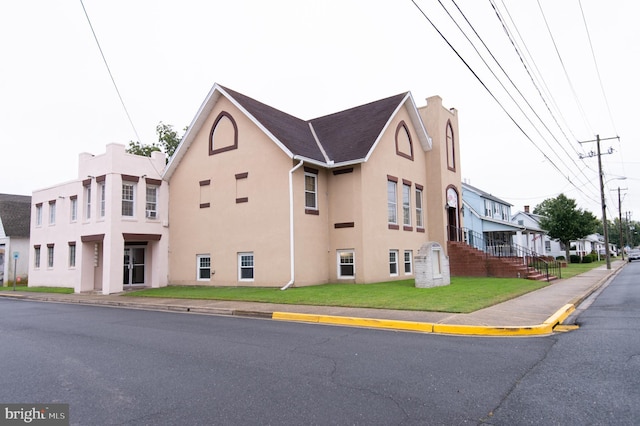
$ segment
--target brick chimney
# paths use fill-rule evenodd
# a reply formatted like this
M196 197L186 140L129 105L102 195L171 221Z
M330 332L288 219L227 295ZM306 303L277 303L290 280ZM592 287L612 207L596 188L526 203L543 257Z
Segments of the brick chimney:
M524 208L525 213L530 213L529 208L529 206L527 205L525 205Z

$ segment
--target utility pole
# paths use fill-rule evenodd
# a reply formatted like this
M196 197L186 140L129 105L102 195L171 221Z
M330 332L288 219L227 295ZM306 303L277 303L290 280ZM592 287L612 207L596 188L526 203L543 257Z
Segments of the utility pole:
M621 189L622 188L618 187L617 192L618 192L619 214L619 235L620 245L619 250L621 250L622 254L622 260L624 260L624 246L623 242L622 221L621 200L621 192L620 194Z
M611 263L609 246L608 235L608 226L606 216L606 207L604 190L604 186L602 166L601 158L600 141L603 140L619 139L619 137L614 137L601 139L598 133L595 140L583 141L578 143L588 143L597 142L597 151L599 174L599 178L601 198L602 217L604 234L606 265L609 271L611 268ZM613 149L609 148L607 154L613 154ZM592 157L595 155L592 150L588 156ZM579 158L584 158L581 154Z

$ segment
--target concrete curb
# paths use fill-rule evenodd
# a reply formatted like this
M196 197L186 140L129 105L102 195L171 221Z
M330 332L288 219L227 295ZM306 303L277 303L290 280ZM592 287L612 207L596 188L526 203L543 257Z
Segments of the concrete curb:
M437 334L487 336L523 336L546 335L553 333L554 327L562 323L575 309L574 304L567 304L546 320L542 324L530 326L487 326L465 325L454 325L417 322L350 317L280 312L273 312L272 319L283 321L304 322L372 328L379 328Z

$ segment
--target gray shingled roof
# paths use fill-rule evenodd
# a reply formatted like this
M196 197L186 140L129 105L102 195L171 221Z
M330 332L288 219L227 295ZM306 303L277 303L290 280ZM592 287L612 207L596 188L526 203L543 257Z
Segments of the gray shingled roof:
M306 121L295 117L225 87L220 86L228 93L294 154L323 162L326 161L318 145L319 143L327 154L328 158L336 163L364 159L369 152L391 116L408 93L404 93L332 114ZM310 123L317 137L317 142L311 131Z
M7 194L0 194L0 217L6 235L10 237L29 237L30 233L31 196Z

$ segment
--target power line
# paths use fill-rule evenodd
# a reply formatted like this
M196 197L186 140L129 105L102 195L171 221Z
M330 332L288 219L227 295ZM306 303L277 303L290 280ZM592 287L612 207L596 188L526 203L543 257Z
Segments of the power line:
M83 10L89 25L95 41L99 50L111 80L116 91L119 99L129 121L134 132L136 136L137 141L142 142L140 138L122 97L114 78L107 61L95 32L88 14L82 0L80 0Z

